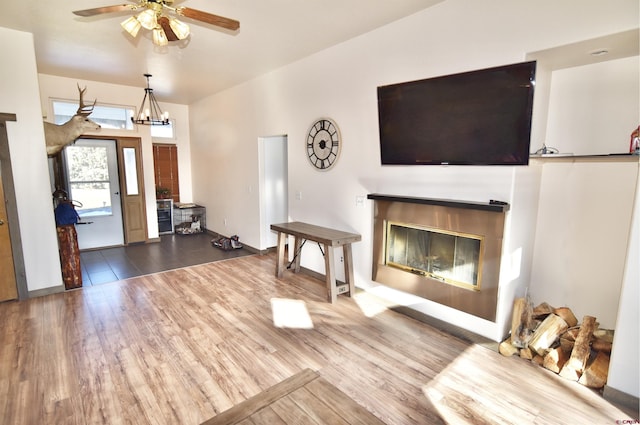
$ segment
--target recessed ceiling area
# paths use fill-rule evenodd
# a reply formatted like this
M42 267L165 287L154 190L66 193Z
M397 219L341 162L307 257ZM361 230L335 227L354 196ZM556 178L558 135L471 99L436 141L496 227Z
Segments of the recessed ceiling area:
M547 70L554 70L586 65L606 61L624 58L634 56L638 56L640 43L640 30L635 29L601 37L530 53L526 56L528 60L537 60L539 64L543 64Z
M186 39L171 43L167 46L157 46L151 41L151 31L140 32L134 39L119 24L137 12L125 11L90 17L75 16L72 11L119 4L117 0L23 0L4 3L0 19L0 26L33 33L38 73L116 84L144 87L143 73L153 74L154 91L160 101L188 104L209 95L248 80L432 6L443 0L225 0L175 0L174 7L184 6L240 21L240 30L230 31L185 17L181 19L191 28L191 35Z

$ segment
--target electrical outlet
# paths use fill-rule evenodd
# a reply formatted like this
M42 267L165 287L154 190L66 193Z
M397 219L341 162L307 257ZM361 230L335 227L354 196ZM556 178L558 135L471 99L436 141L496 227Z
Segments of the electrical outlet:
M343 256L340 257L340 261L342 264L343 260Z
M302 193L303 192L299 191L297 192L296 193L296 199L298 200L302 200Z
M356 196L356 206L364 206L364 196Z

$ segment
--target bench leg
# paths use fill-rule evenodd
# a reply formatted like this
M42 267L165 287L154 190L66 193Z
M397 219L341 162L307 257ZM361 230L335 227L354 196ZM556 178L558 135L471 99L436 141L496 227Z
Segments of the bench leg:
M296 236L294 238L294 256L296 256L293 266L293 270L295 274L300 272L301 254L301 249L303 241L303 238Z
M334 268L334 254L333 249L330 245L324 244L325 254L325 273L326 277L327 299L329 302L334 303L337 298L337 292L335 275Z
M349 243L343 246L344 261L345 281L348 286L349 290L349 297L352 297L354 294L354 277L353 264L351 244Z
M283 276L284 268L284 263L285 243L287 238L286 234L282 232L278 232L277 253L276 265L276 269L275 273L276 277L280 278Z

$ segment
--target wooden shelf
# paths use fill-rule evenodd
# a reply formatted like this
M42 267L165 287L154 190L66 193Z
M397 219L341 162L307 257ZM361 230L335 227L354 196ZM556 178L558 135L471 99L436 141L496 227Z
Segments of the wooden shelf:
M472 209L502 213L507 211L510 209L510 205L506 202L492 201L486 203L470 201L464 201L444 199L428 198L380 194L368 194L367 199L395 202L400 202L418 204L433 205L466 209Z

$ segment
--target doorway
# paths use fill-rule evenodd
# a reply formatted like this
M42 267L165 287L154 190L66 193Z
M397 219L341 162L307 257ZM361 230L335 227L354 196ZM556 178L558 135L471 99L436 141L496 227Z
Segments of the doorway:
M120 194L116 140L78 139L74 145L67 146L64 151L65 170L68 179L69 197L74 203L81 222L77 225L78 245L80 250L111 246L124 245L124 238L121 199Z
M277 246L277 233L270 231L270 225L288 221L288 162L287 158L288 146L288 138L286 135L263 137L258 139L259 149L260 189L260 213L261 219L260 250L271 248Z

